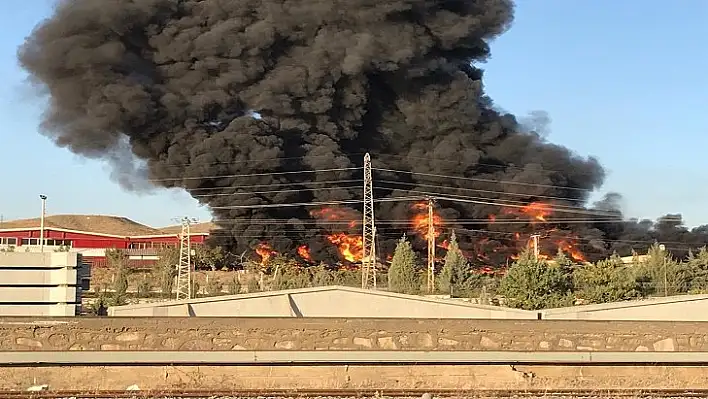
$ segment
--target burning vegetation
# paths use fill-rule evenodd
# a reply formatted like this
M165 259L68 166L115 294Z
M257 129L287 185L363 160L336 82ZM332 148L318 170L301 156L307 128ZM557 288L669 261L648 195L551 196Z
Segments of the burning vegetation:
M656 223L623 220L616 193L593 205L587 203L590 193L601 187L606 173L595 158L583 158L564 147L547 142L538 132L544 127L518 123L516 116L501 112L484 92L482 64L490 55L490 42L512 25L514 4L509 0L397 0L336 2L329 0L281 1L162 0L98 2L94 0L60 1L52 16L39 24L19 51L20 63L51 101L41 127L58 145L82 156L108 160L113 166L113 177L127 189L182 188L211 209L219 228L213 235L217 243L238 254L246 250L264 263L279 253L301 258L302 262L358 262L361 258L361 216L359 205L346 202L361 199L362 157L368 151L374 160L374 197L382 200L414 195L439 197L432 222L437 244L444 249L452 231L457 231L460 247L472 262L495 267L507 263L538 233L540 255L551 256L560 250L577 260L605 258L615 250L624 255L657 239L695 247L708 242L708 227L687 231L677 217L666 217ZM379 258L389 258L398 239L405 233L416 237L415 248L421 251L429 234L426 204L393 201L376 203Z

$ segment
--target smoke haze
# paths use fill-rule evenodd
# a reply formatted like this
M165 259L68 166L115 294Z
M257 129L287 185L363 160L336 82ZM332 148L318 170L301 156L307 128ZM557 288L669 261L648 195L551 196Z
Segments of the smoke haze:
M37 26L19 52L19 59L35 83L49 91L50 105L42 130L60 146L87 157L108 159L115 167L115 178L125 189L143 189L140 163L146 163L146 177L158 186L181 187L212 209L223 230L224 242L241 252L266 239L277 251L293 251L300 243L308 243L317 257L337 256L322 236L339 228L300 207L233 208L227 207L361 199L361 184L344 182L362 178L359 170L299 174L291 171L360 167L365 152L370 152L377 168L473 178L478 180L453 180L439 177L375 171L377 199L444 190L433 186L446 186L445 194L531 202L547 197L564 206L584 206L591 191L600 187L606 174L596 158L585 158L544 139L550 119L540 112L520 124L513 115L500 112L484 91L480 66L490 55L489 42L509 28L513 19L513 2L505 0L66 0L59 3L53 16ZM563 225L599 256L615 248L608 240L646 235L653 229L617 223ZM453 221L485 219L500 212L498 206L440 201L439 212L451 227L464 228ZM411 218L410 203L390 202L377 204L377 218L394 221ZM381 237L391 243L409 228L393 224L381 230ZM486 224L476 227L506 233L519 230L519 226ZM616 198L609 198L597 207L619 215ZM459 235L468 247L475 244L475 234Z

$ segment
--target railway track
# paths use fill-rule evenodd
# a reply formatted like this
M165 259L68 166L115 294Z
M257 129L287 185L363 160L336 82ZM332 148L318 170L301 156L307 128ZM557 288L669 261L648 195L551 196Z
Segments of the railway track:
M183 399L281 398L295 399L302 398L419 398L428 393L434 398L528 398L568 399L625 398L708 398L708 389L687 390L681 389L656 389L590 390L586 389L558 390L420 390L413 389L403 390L344 389L340 390L287 390L255 389L253 390L206 390L132 391L52 391L48 390L36 392L22 391L0 391L0 399L18 399L22 398L37 399L97 399L138 398L153 399L159 398L170 399Z

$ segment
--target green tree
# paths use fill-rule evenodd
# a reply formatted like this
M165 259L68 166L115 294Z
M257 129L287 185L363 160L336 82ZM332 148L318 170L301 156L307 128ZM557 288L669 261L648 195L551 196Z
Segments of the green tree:
M419 292L420 286L418 276L416 275L417 263L417 257L410 244L404 235L399 241L395 250L388 272L388 286L390 291L402 293L413 294Z
M153 268L152 272L156 281L158 282L163 298L167 298L171 296L174 285L174 280L177 274L177 265L179 261L179 250L174 247L168 247L162 249L158 254L159 258Z
M690 266L685 263L676 261L667 251L661 249L660 245L655 243L648 251L647 257L644 261L640 262L639 266L643 273L649 277L650 281L646 290L649 293L659 296L667 296L690 292L692 276Z
M193 260L195 269L200 270L206 269L214 271L224 268L224 264L226 259L225 253L223 251L222 247L211 247L204 245L194 245L194 253Z
M207 276L207 283L205 287L206 292L210 296L218 296L222 295L223 288L223 284L214 276Z
M271 290L281 290L310 287L311 283L309 272L301 267L297 260L282 255L278 255L271 261L274 268L271 284Z
M441 292L453 295L462 293L469 273L469 268L467 260L459 247L454 231L451 236L450 242L445 259L445 262L438 279L438 288Z
M138 297L145 298L149 297L153 287L152 280L149 276L143 275L140 279L137 287L137 291Z
M312 276L311 278L312 286L316 287L320 287L325 286L334 285L336 278L335 273L328 269L325 264L321 264L309 268Z
M691 273L692 277L690 285L690 291L694 293L704 293L708 292L708 248L702 247L696 256L691 252L690 252L686 263Z
M528 250L523 252L518 260L513 263L500 283L499 293L504 296L506 305L511 307L529 310L535 310L572 305L573 301L571 276L564 272L562 268L534 258Z
M587 264L573 272L577 293L580 298L595 303L605 303L638 298L643 296L642 281L642 275L631 269L624 264L619 256L615 253L609 259L599 261L593 264Z
M229 294L233 295L238 294L241 292L241 284L238 278L237 277L233 277L229 282L227 289Z
M247 281L247 292L249 293L253 293L261 291L261 287L258 280L254 277L252 275Z
M129 259L125 252L117 249L108 249L106 252L106 259L109 267L114 273L113 291L111 306L119 306L127 303L128 277L130 272L128 263Z

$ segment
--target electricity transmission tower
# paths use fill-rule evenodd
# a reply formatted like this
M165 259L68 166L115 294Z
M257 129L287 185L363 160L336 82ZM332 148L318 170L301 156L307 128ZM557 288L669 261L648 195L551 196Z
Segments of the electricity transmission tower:
M191 250L191 245L190 226L192 222L196 222L196 219L191 219L187 217L181 218L181 225L182 229L179 237L180 239L180 250L179 261L177 265L177 292L176 299L192 299L192 277Z
M436 242L434 222L434 202L432 198L428 198L428 224L427 241L428 257L427 280L427 289L429 294L433 294L435 287L434 277L435 269L435 248Z
M362 251L362 289L372 288L376 289L377 284L376 275L375 238L373 194L372 169L370 153L364 155L364 195L363 218Z

